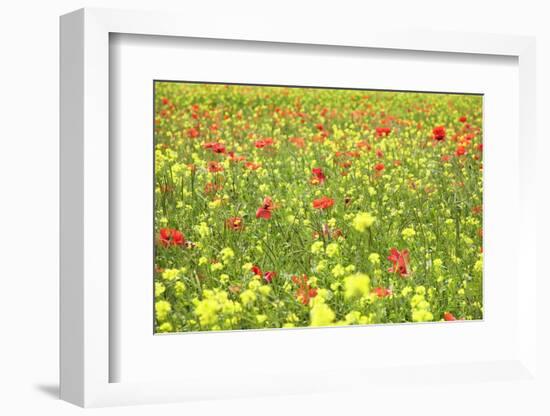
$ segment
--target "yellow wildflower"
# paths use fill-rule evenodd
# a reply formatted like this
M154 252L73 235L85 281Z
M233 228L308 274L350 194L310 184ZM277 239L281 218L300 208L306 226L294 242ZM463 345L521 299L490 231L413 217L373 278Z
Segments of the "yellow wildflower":
M315 268L315 269L317 272L321 272L321 271L325 270L328 264L329 263L325 260L321 260L317 265Z
M416 234L414 228L410 227L408 228L403 229L401 233L404 239L412 239Z
M370 278L365 274L358 273L347 277L344 280L345 293L344 294L346 299L367 296L370 292Z
M199 225L195 226L195 228L201 238L205 238L209 236L210 234L210 229L207 224L206 222L200 222Z
M165 332L171 332L173 331L173 327L171 323L167 322L165 322L159 326L158 331L162 333Z
M366 212L357 213L352 222L352 225L357 231L362 232L366 231L367 228L371 227L375 220L375 217L374 217L370 214Z
M477 273L481 273L483 269L483 261L481 257L480 259L475 262L474 267L474 271Z
M330 243L326 248L326 253L330 258L334 257L338 255L340 251L339 249L339 245L336 243Z
M215 272L216 271L222 270L224 267L222 263L220 262L214 262L216 263L212 263L210 267L211 271Z
M271 292L272 291L271 287L267 285L262 285L264 286L259 287L258 292L264 296L268 296Z
M323 251L324 243L321 241L315 241L311 246L311 253L316 254L317 254Z
M155 282L155 297L159 297L160 296L165 292L166 288L163 284L159 282Z
M164 280L171 281L176 279L177 278L180 271L179 269L167 269L163 271L162 276Z
M376 265L380 263L380 255L377 253L372 253L368 256L368 260L374 265Z
M224 263L228 263L235 255L234 251L231 248L227 247L223 249L222 249L220 253L222 258L222 260Z
M181 296L185 290L186 288L185 284L181 281L177 281L174 286L174 288L176 295Z
M337 264L331 271L334 277L339 277L345 275L345 269L341 264Z
M312 308L310 312L310 326L326 326L330 325L334 322L335 318L335 314L333 310L325 303L316 303Z
M240 297L242 304L246 306L247 305L252 302L256 300L256 294L251 290L247 289L241 293L239 297Z
M361 313L358 311L350 311L345 317L345 323L349 325L358 324L361 317Z
M156 316L159 321L162 321L166 319L168 314L172 311L171 305L168 301L164 300L160 300L155 303L155 308Z

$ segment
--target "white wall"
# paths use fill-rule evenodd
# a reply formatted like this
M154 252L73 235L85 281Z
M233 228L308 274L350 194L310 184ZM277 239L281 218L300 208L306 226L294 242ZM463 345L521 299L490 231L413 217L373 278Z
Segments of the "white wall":
M77 414L80 409L56 400L58 365L58 166L58 16L84 6L187 11L189 19L207 19L212 14L234 15L244 13L253 18L268 16L281 23L281 31L287 25L300 25L306 20L336 31L343 25L367 26L385 24L446 30L536 35L538 44L538 89L539 173L541 194L540 213L548 212L548 166L547 154L550 148L545 127L550 108L547 98L550 93L550 32L545 1L497 1L463 0L454 2L411 0L308 2L278 0L270 2L246 1L90 0L86 2L62 0L13 0L4 2L0 9L0 121L0 179L1 185L0 214L0 313L3 331L0 342L0 414ZM97 414L147 414L158 411L197 414L310 414L364 413L455 414L538 414L543 409L534 409L535 400L526 399L541 392L515 394L513 387L501 385L501 400L489 401L474 391L442 406L425 393L412 392L408 397L393 397L389 388L387 396L378 398L349 396L342 394L327 396L259 399L251 401L238 401L168 405L153 409L149 407L106 409L98 410ZM541 218L539 254L545 256L548 245L545 235L549 230L547 218ZM547 366L548 340L546 336L546 353L540 357ZM550 285L538 289L542 300ZM549 314L541 306L539 316L544 319ZM438 387L434 386L433 395L438 395Z

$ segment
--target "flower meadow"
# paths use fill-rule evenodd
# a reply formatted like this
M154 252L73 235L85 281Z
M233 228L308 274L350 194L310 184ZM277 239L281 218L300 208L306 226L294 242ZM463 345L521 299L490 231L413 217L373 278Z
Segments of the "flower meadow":
M154 294L155 332L171 332L354 325L482 319L482 96L471 95L165 82L155 82L155 253Z

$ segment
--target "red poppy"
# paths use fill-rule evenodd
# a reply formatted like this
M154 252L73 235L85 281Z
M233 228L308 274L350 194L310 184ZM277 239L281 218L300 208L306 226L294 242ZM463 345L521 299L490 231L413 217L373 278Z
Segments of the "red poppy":
M263 274L261 270L258 265L253 265L251 269L252 273L254 273L255 276L259 276L263 278L267 283L271 283L273 279L276 275L276 272L270 271L268 271L264 273Z
M461 145L457 146L455 153L456 156L462 156L466 154L466 147Z
M183 234L179 231L175 229L161 228L159 234L159 240L161 244L165 247L172 246L180 246L185 243L185 239Z
M208 171L214 173L218 172L222 172L224 170L222 165L219 163L215 161L209 161L207 164Z
M295 293L296 299L302 303L302 304L307 305L312 297L313 299L317 294L317 289L313 288L309 285L307 276L305 274L300 277L296 276L292 276L292 280L298 287Z
M200 133L198 129L193 127L187 130L187 134L189 138L195 138L199 137Z
M379 163L375 165L375 170L379 172L383 171L385 169L385 165L383 163Z
M409 262L409 251L406 249L400 251L395 248L390 248L390 254L387 259L392 262L393 266L388 269L389 272L394 273L399 273L401 277L408 277L411 273Z
M294 137L289 139L289 141L297 147L299 148L303 148L305 145L305 141L303 138L298 137Z
M215 193L223 189L223 185L221 184L209 182L205 185L204 189L204 193L206 194Z
M262 165L257 163L251 162L246 162L245 165L246 168L250 170L256 170L260 168L261 166Z
M324 127L322 123L318 123L314 126L318 129L316 130L323 131L324 129Z
M270 271L266 272L265 272L263 276L264 280L265 280L269 283L271 283L273 279L276 275L276 272Z
M315 199L312 204L314 209L327 209L333 206L334 204L334 200L325 196L323 196L323 197L319 199Z
M227 153L227 157L228 156L230 161L235 162L240 162L245 160L245 157L236 155L234 151L231 151Z
M347 169L351 167L352 165L352 161L346 160L348 161L346 161L339 163L339 166L345 169Z
M169 99L165 97L164 96L161 100L163 105L166 105L170 103Z
M202 145L205 149L209 149L213 151L211 152L218 153L225 153L226 151L225 145L221 143L217 142L209 142Z
M371 146L368 142L363 140L364 141L360 141L355 145L360 149L367 149L365 150L370 151L372 147Z
M443 315L444 320L447 321L454 321L458 319L453 315L453 314L449 312L445 312Z
M325 141L326 137L327 136L321 135L316 135L312 137L311 140L316 143L323 143Z
M467 121L467 117L465 116L461 116L459 119L459 120L461 123L465 123Z
M267 146L271 146L274 142L272 138L265 138L255 142L255 147L258 148L263 148Z
M376 129L376 133L378 137L387 136L391 133L391 128L389 127L377 127Z
M253 265L251 269L252 273L254 273L254 275L260 276L262 275L262 271L261 270L257 265Z
M450 155L442 155L441 157L441 161L445 163L446 162L450 161L450 160L452 156Z
M378 298L382 298L390 296L393 293L391 289L382 287L377 287L372 290L372 291Z
M265 197L263 201L263 202L262 206L257 209L256 216L257 219L261 218L264 219L270 219L271 217L271 212L274 207L273 204L272 199L269 197Z
M228 219L227 218L226 223L228 228L235 231L239 231L243 229L244 225L244 220L240 217L232 217Z
M313 178L311 179L311 183L314 184L322 184L325 180L326 178L322 169L320 168L313 168L312 170Z
M446 136L446 130L444 126L437 126L432 129L433 139L439 142L444 140Z

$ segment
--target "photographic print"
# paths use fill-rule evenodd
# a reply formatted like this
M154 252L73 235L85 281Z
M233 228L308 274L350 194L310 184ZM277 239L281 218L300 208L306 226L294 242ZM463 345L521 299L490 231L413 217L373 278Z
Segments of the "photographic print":
M482 95L301 87L222 84L154 81L154 309L155 333L315 327L467 320L483 319L482 170Z

